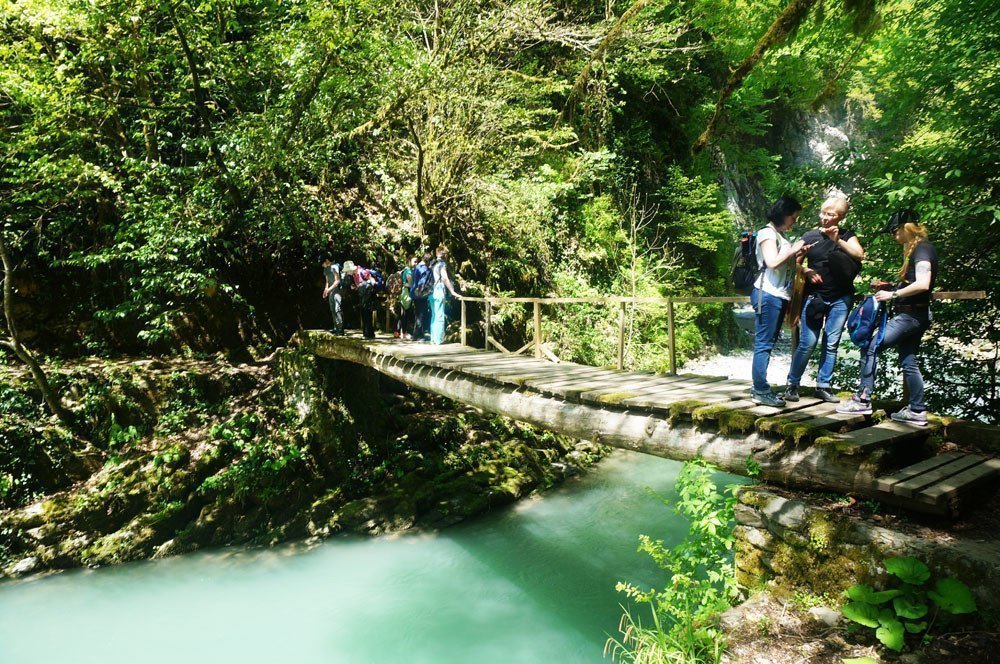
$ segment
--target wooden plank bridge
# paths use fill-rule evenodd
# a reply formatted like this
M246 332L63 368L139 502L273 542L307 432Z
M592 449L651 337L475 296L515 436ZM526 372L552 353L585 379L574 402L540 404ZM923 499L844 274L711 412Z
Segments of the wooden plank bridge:
M462 344L431 345L394 339L388 335L369 340L354 335L338 336L322 331L303 331L292 341L321 357L363 364L413 387L570 436L679 460L701 457L730 472L746 475L750 458L760 466L762 479L799 487L858 494L927 513L949 515L997 486L1000 460L962 452L935 456L925 443L946 425L940 419L925 428L864 416L835 413L835 405L807 396L781 409L757 405L749 399L750 382L722 377L633 372L615 368L601 368L471 348Z

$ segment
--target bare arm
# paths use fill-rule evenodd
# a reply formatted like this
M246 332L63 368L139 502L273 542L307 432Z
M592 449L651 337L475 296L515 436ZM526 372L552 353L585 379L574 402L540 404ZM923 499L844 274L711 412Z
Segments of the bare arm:
M842 250L853 258L858 261L864 260L865 253L856 235L845 241L841 239L838 241L838 245Z
M456 292L454 288L447 269L446 265L442 265L441 269L441 273L442 281L452 296L456 298L461 298Z
M895 292L886 290L878 291L875 295L876 300L881 302L897 297L906 297L916 295L930 290L930 283L932 270L930 261L917 261L915 268L915 281L902 288L896 290Z
M776 241L770 238L768 238L762 241L760 247L764 260L765 265L771 269L776 269L790 259L801 255L807 247L801 239L788 247L781 251L777 251Z

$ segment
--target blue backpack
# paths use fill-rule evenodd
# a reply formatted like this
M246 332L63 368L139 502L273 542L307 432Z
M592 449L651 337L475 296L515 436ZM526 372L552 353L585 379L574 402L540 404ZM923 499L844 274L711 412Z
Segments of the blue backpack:
M430 296L433 289L433 282L431 270L424 263L420 263L414 268L413 277L413 283L410 289L411 298L415 300L423 300Z
M873 341L877 344L881 342L884 336L887 319L887 308L874 300L874 296L868 295L861 301L849 315L846 326L852 342L860 348L864 349Z
M386 289L385 281L381 273L377 269L373 268L369 268L368 271L370 275L375 281L375 291L381 291Z

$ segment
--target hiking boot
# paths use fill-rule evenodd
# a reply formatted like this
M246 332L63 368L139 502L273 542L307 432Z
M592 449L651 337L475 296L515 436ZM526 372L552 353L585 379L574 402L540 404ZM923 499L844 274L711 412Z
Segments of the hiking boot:
M864 401L857 397L857 395L853 395L850 399L840 402L835 412L847 414L861 414L868 415L872 414L872 407L870 401Z
M832 403L837 403L841 400L831 392L829 387L817 387L815 391L815 396L825 402Z
M780 398L772 392L762 392L752 391L752 401L756 404L780 408L786 405L785 401Z
M890 415L890 418L895 421L921 426L926 426L928 423L927 414L923 411L913 411L907 406L901 410Z
M780 398L787 402L798 402L800 399L797 386L787 386Z

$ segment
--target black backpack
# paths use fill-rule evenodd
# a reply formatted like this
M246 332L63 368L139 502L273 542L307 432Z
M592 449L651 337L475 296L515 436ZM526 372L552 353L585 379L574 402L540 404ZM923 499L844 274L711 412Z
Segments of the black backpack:
M757 232L741 232L739 244L734 255L731 276L731 281L734 291L745 296L750 294L758 278L760 270L757 258Z

